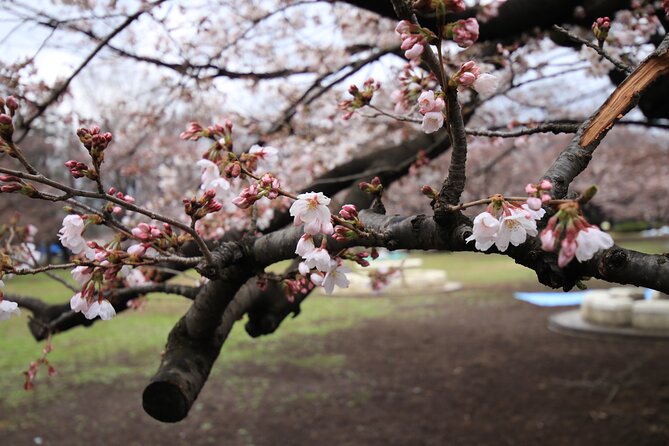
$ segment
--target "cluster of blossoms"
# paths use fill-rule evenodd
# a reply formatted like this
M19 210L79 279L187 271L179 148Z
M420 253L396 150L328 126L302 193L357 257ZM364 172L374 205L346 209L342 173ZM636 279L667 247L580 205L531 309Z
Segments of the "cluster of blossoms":
M450 84L454 87L468 87L472 88L483 97L488 97L496 92L498 84L498 80L495 76L485 73L480 73L480 69L474 61L468 61L451 77Z
M369 104L373 98L374 92L380 89L380 83L372 78L371 77L363 83L362 91L354 84L349 87L348 92L354 99L344 100L339 103L339 109L345 112L342 118L346 120L350 119L353 115L355 111Z
M423 116L421 126L424 132L429 134L437 131L443 126L444 118L442 111L445 106L445 102L441 96L435 96L434 91L430 90L422 92L418 99L419 111Z
M479 26L478 21L474 18L470 18L461 20L445 25L442 33L443 37L451 39L462 48L467 48L473 45L478 40L479 34Z
M120 191L117 191L115 187L110 187L107 192L108 194L117 198L118 199L130 204L135 204L135 198L130 195L124 193ZM106 211L110 212L116 215L120 214L122 212L122 208L119 206L111 203L106 204Z
M141 223L131 230L132 236L140 242L132 245L125 251L121 249L119 236L104 246L84 239L83 234L87 224L95 223L96 216L83 216L72 214L64 218L62 227L59 232L61 243L75 254L83 254L92 265L79 265L71 271L72 276L83 288L70 299L70 306L73 311L83 313L86 318L91 319L99 316L102 320L110 320L116 313L113 306L104 296L104 292L112 288L115 281L124 280L128 286L140 285L146 282L144 275L133 266L145 258L150 259L157 256L158 252L153 246L158 246L162 249L171 246L177 246L183 242L172 230L170 224L165 224L162 231L154 225Z
M541 233L540 237L542 244L542 249L549 252L559 250L558 267L565 267L575 257L580 262L586 261L592 258L598 250L611 248L614 243L610 235L600 230L597 226L589 224L581 214L579 204L575 202L569 202L561 205L557 213L550 218L546 227Z
M543 204L551 200L550 190L553 188L552 184L549 180L545 179L537 184L528 183L524 191L528 194L527 204L530 209L537 211L541 208Z
M210 195L220 200L226 196L232 179L240 177L245 173L253 172L261 165L268 166L274 163L278 158L278 151L275 147L254 145L248 151L238 157L233 151L232 129L233 124L227 119L223 125L218 124L205 128L196 122L191 122L188 130L181 134L182 139L197 140L202 137L212 139L213 143L197 164L201 171L201 190L205 191L204 196L198 200L206 201ZM244 189L240 195L233 202L241 208L246 208L262 197L276 198L279 189L278 180L266 174L258 182ZM213 205L210 199L210 206L198 206L201 215L206 208L206 213L198 217L201 218L208 213L216 212L223 207L219 204ZM187 211L196 212L193 205L198 199L183 200L192 204Z
M343 265L341 258L332 258L326 247L326 236L331 234L335 231L331 221L331 214L328 206L330 199L321 193L311 192L298 195L296 200L291 206L289 212L294 218L294 225L304 225L305 234L299 240L295 252L305 260L299 265L299 270L302 275L307 276L313 268L317 270L310 275L311 282L318 286L323 286L327 294L331 294L336 286L347 288L350 282L344 273L351 272L349 268ZM320 247L316 247L313 236L317 234L322 234L322 242Z
M192 221L195 222L201 219L207 215L213 213L220 211L222 209L222 205L215 201L216 191L212 189L206 190L201 197L197 198L183 199L185 214L190 216Z
M524 242L528 235L537 236L536 220L540 220L546 214L541 205L550 202L552 185L547 179L537 184L528 184L525 189L529 196L526 204L519 205L507 202L502 195L493 196L487 210L474 218L473 234L466 239L467 243L474 240L476 249L486 251L494 244L503 253L508 247L509 243L516 246ZM579 263L591 259L598 250L610 248L614 243L611 236L601 231L597 226L589 224L581 213L579 201L568 201L559 203L559 209L549 220L545 229L541 231L540 238L543 250L550 252L559 250L558 266L564 268L575 256ZM587 201L594 196L597 189L593 186L584 193L583 199Z
M18 192L26 196L32 197L37 193L36 189L30 184L26 183L21 179L13 175L5 174L0 174L0 193L13 193Z
M11 143L14 130L13 123L13 118L16 112L19 107L19 103L15 97L10 95L3 100L0 96L0 138ZM3 143L0 152L8 152L11 156L11 151L8 146Z
M355 206L351 204L345 204L339 212L341 218L348 226L340 225L334 226L334 238L339 241L352 240L356 239L364 228L364 226L358 217L358 212ZM362 265L360 266L369 266L360 262L356 259L350 259L356 261ZM342 255L339 256L343 258Z
M418 62L428 43L436 40L436 37L434 33L428 29L421 27L406 20L401 20L395 28L396 33L399 34L402 41L401 45L401 49L405 51L405 57L414 62Z
M279 180L270 173L265 173L258 181L243 189L239 196L233 199L232 203L242 209L246 209L262 198L266 197L271 200L276 199L281 193Z
M599 47L602 47L608 36L611 26L611 21L609 17L599 17L592 25L592 30L594 34L597 39Z
M180 138L186 140L196 141L203 137L213 140L214 144L210 148L209 152L232 151L233 149L232 131L233 125L231 121L226 119L223 124L217 124L204 128L197 122L190 122L188 129L180 134ZM211 159L209 155L213 153L205 154L205 158Z
M409 113L412 107L416 102L418 98L423 91L433 89L437 84L435 76L431 73L411 64L406 64L399 76L399 80L400 88L391 92L391 99L395 105L394 108L395 113L402 114Z
M531 210L527 204L518 205L507 201L500 195L494 195L486 211L476 216L474 222L472 235L466 239L467 243L474 240L476 249L486 252L494 244L500 252L507 251L509 244L517 246L525 242L528 235L536 236L538 232L535 220L539 220L545 215L545 210L541 209L537 211Z
M99 172L100 166L104 160L104 152L112 140L112 134L109 132L101 133L100 127L94 124L90 129L80 128L76 131L80 141L90 154L95 171Z

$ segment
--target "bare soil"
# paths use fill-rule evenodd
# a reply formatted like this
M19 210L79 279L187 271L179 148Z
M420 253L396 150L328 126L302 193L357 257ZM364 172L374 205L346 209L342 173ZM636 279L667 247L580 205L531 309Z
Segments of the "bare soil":
M636 446L669 445L669 342L613 339L583 339L552 333L546 329L547 316L560 309L543 309L505 298L472 301L444 296L433 305L417 307L406 297L406 314L370 320L354 328L317 339L298 339L284 351L296 361L267 366L249 363L223 373L215 373L186 420L173 426L156 422L142 411L140 399L145 380L138 380L76 387L56 401L31 406L10 414L0 406L0 420L5 419L4 428L0 426L0 445L141 445L544 445L632 445Z

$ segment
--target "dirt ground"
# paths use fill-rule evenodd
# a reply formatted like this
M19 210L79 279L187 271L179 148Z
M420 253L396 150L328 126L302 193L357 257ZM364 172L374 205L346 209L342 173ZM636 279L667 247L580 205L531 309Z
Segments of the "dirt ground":
M394 316L370 320L354 329L337 332L317 340L296 339L284 354L307 358L323 354L324 364L293 363L264 366L247 364L209 381L186 421L169 426L150 419L141 409L140 396L145 380L127 381L76 388L57 401L28 408L33 413L27 418L0 407L0 418L20 420L0 434L0 445L300 445L632 445L636 446L669 445L669 342L575 338L549 332L545 320L555 309L542 309L506 298L470 301L459 298L438 299L434 304L417 309L407 297L406 308L412 317Z

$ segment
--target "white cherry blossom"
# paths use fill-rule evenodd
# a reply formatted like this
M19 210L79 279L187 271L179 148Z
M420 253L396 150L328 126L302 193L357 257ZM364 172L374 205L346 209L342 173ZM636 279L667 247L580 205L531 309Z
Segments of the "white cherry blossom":
M91 279L92 275L91 267L83 266L76 266L71 272L72 277L82 286Z
M525 242L527 235L534 236L538 234L536 222L527 211L511 207L509 215L505 215L501 221L495 243L500 252L507 251L509 243L516 247Z
M10 301L6 300L2 300L0 303L0 321L9 319L13 315L20 316L20 310L17 303Z
M477 78L473 83L472 87L484 98L491 96L497 91L498 85L498 78L493 75L485 73L486 74L480 74Z
M346 275L347 272L351 272L351 269L336 260L332 259L328 270L323 278L322 285L327 295L329 295L333 293L335 285L341 288L348 288L350 282L349 281ZM313 282L313 275L312 280Z
M305 233L313 235L318 233L329 234L333 233L333 227L331 221L331 213L327 206L330 202L330 198L327 197L320 192L311 192L298 195L296 200L291 206L289 211L290 215L294 217L294 224L299 225L304 223L304 229Z
M614 242L611 236L594 226L579 231L576 237L577 249L576 247L575 256L579 262L590 260L596 252L603 249L607 249L613 246Z
M72 214L66 216L63 220L63 225L59 232L59 238L63 246L71 250L73 253L78 254L84 251L88 251L86 241L83 237L82 234L85 227L85 223L82 217L76 214Z
M476 216L474 220L473 231L472 235L467 238L465 242L475 241L475 246L477 250L484 251L488 250L495 242L500 223L498 219L488 212L483 212Z
M310 268L315 268L322 272L326 272L331 268L330 264L331 260L329 252L324 248L320 247L315 249L305 257L305 261L306 265Z

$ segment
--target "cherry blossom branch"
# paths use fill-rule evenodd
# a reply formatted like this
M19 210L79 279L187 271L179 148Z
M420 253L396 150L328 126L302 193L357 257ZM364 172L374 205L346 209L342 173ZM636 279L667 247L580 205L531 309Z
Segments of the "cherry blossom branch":
M602 48L587 40L583 39L576 35L570 32L566 29L558 25L554 25L553 29L563 34L573 41L584 45L598 53L602 57L606 59L619 69L621 71L627 74L631 74L633 70L630 66L615 58Z
M212 263L212 256L205 242L195 230L188 225L171 218L128 202L117 197L106 193L93 192L69 187L63 184L39 174L30 174L2 167L0 167L0 173L10 174L20 178L29 180L55 188L65 193L63 196L49 196L45 194L41 194L40 198L49 199L52 201L63 201L68 200L75 196L104 200L115 204L126 209L146 216L154 220L162 221L182 230L190 235L198 245L207 263Z
M8 140L3 137L3 141L6 143L10 150L10 156L15 156L18 160L30 174L38 174L37 169L33 166L30 163L25 157L22 151L18 145L14 143L11 139Z
M330 71L319 76L302 94L299 98L292 103L270 127L266 133L270 134L278 131L294 117L300 105L309 105L332 88L367 65L378 60L384 55L394 53L400 48L399 47L378 51L365 58L350 62L340 67L335 71ZM324 85L320 85L324 81L336 74L339 74ZM349 71L343 72L348 69Z

